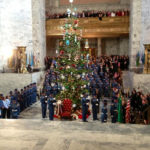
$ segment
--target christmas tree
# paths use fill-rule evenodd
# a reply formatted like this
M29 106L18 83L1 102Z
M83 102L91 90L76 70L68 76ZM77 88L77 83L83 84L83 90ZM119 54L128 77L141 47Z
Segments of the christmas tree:
M58 100L62 100L66 98L72 100L74 104L80 104L81 98L83 93L89 93L87 86L89 84L87 80L86 79L88 71L88 67L89 55L86 51L81 51L80 45L82 38L82 30L79 26L79 22L76 17L76 13L71 11L70 9L67 10L68 16L68 18L67 18L63 27L63 39L60 41L59 46L59 55L57 58L57 66L55 70L58 76L57 81L61 86L62 90L57 94L56 99ZM76 9L73 10L76 11Z

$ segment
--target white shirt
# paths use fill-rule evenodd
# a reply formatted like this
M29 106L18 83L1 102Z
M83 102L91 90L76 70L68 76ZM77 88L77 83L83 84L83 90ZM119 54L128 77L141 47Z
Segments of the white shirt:
M6 109L8 109L10 106L10 101L11 100L7 99L3 101L3 104Z

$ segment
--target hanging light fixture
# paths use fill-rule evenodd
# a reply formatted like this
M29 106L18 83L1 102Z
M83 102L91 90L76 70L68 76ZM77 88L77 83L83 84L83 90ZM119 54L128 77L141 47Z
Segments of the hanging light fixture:
M88 39L86 39L85 42L85 48L88 49L89 47Z
M73 3L73 0L69 0L70 3Z

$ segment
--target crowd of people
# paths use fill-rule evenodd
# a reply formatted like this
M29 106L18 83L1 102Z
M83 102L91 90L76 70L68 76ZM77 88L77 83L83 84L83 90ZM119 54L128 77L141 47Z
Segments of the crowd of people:
M129 10L125 10L109 11L96 11L92 10L92 11L87 10L89 11L84 11L76 13L75 16L78 18L93 17L99 17L99 18L101 21L103 17L108 17L123 16L129 16ZM46 17L47 21L49 19L54 19L67 18L68 16L68 14L66 13L51 14L48 12L46 12Z
M140 122L144 120L144 124L147 124L148 122L148 111L147 107L148 109L150 105L150 94L144 94L141 90L137 89L136 91L134 88L130 95L128 95L126 96L130 99L130 103L129 104L125 104L131 106L129 107L130 111L130 114L128 114L128 121L131 123L142 123Z
M128 70L129 64L129 57L127 56L109 56L111 57L105 56L103 56L98 58L92 57L88 65L88 69L91 70L91 73L88 73L85 78L89 81L90 84L86 87L89 91L92 97L90 98L92 106L93 116L93 120L98 120L97 116L98 112L101 111L101 120L103 122L107 122L107 111L108 113L107 104L107 98L113 97L112 98L112 107L111 106L110 112L112 117L112 121L113 123L117 122L119 116L114 114L115 110L117 113L117 108L113 107L118 105L119 90L120 92L122 88L122 79L121 74L122 76L122 70ZM51 95L52 99L56 96L58 92L62 90L62 88L60 84L56 82L57 76L55 73L53 69L48 69L46 74L45 77L45 81L43 87L44 95L46 96L46 100L49 99L49 95ZM78 106L77 105L78 109L72 108L77 112L82 112L82 117L83 121L87 121L86 118L88 112L89 114L89 109L87 105L85 105L85 103L89 103L89 97L86 93L83 95L82 102L82 108ZM45 103L43 99L41 102L43 110L47 110L47 103ZM53 60L51 60L51 64L55 67L56 62L53 57ZM100 111L99 109L100 103L103 99L103 106L101 106L101 110ZM46 113L42 113L43 119L46 115ZM49 64L48 60L47 62L47 66ZM106 99L102 98L106 97ZM41 111L44 112L46 111Z
M12 118L17 119L20 113L21 112L26 109L26 108L31 106L32 104L36 102L36 98L38 94L37 93L37 87L36 83L33 83L25 87L19 91L18 89L13 90L15 91L11 91L10 90L9 95L5 96L2 94L0 94L0 118L9 118L7 119Z

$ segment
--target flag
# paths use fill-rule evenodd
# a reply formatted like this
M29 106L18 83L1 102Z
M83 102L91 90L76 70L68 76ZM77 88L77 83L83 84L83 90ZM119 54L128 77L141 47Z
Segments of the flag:
M136 66L139 66L140 64L140 55L139 51L136 55Z
M143 53L141 59L142 64L145 64L145 53Z
M122 102L121 95L118 100L118 122L122 123L123 122L123 118L122 107Z
M27 52L26 57L26 66L28 66L29 62L29 54Z
M126 123L130 123L130 111L131 107L130 104L130 100L127 101L126 112Z
M34 64L34 59L33 52L31 52L30 57L30 65L33 66Z

